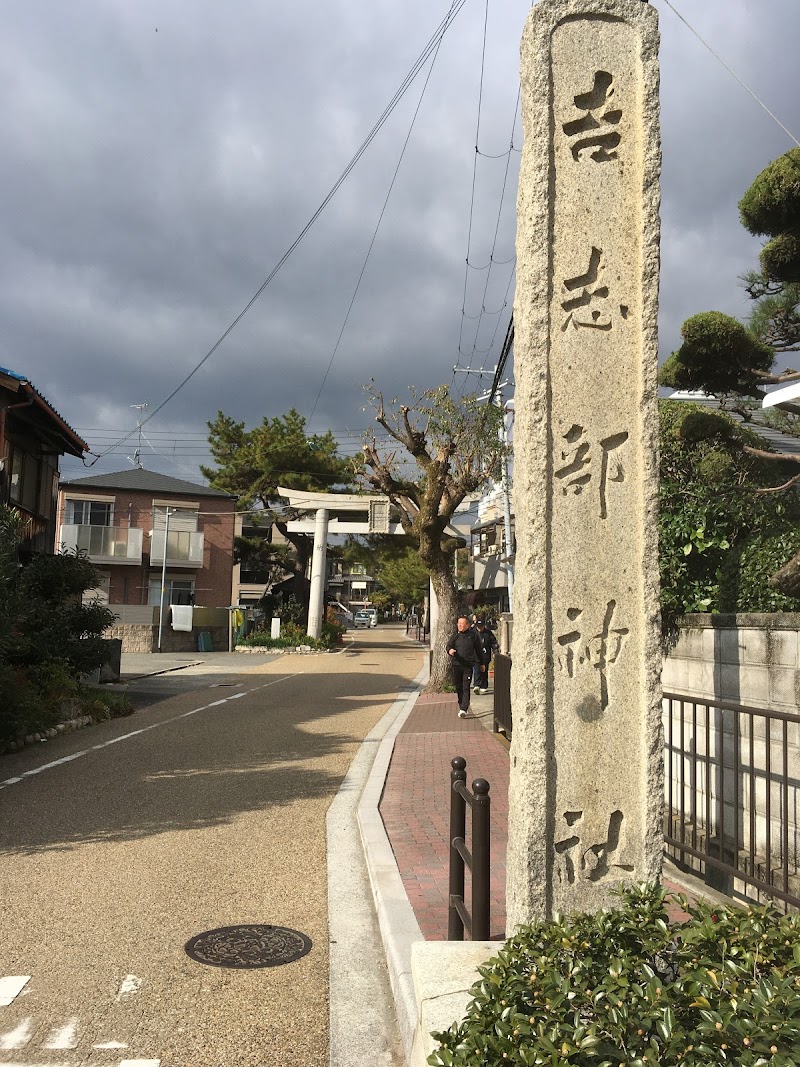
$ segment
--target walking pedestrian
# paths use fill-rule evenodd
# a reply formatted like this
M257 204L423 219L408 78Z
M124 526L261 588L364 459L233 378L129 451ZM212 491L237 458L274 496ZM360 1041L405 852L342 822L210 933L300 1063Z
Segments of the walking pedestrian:
M494 634L487 628L485 618L479 617L475 624L475 631L480 648L479 661L473 674L474 692L484 694L488 692L488 670L493 655L499 646Z
M452 676L458 700L459 717L467 717L469 708L471 693L471 679L474 666L480 662L481 648L476 631L471 628L469 618L461 615L457 621L457 628L448 641L447 650L451 660Z

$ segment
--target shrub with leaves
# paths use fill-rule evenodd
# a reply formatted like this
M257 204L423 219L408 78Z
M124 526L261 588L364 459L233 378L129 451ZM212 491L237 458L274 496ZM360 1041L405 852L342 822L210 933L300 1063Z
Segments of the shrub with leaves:
M800 1061L800 914L782 915L770 906L727 908L703 903L690 906L683 897L675 897L691 916L684 925L670 925L665 908L668 897L660 886L642 885L624 889L620 907L594 914L579 914L525 927L483 968L464 1021L434 1036L441 1045L427 1060L434 1067L482 1067L580 1065L584 1067L713 1067L717 1065L795 1067Z
M304 629L295 623L290 622L281 624L281 630L279 638L272 638L270 630L256 630L238 643L239 647L273 648L277 650L292 648L302 645L307 645L313 650L323 650L331 646L324 641L312 638L308 636Z

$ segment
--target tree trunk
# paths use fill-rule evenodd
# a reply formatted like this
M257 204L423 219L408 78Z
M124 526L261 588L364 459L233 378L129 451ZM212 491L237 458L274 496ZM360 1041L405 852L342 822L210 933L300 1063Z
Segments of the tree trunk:
M798 553L768 579L768 585L772 588L786 596L800 599L800 553Z
M446 649L447 641L456 628L458 609L458 596L449 559L445 554L440 552L429 563L432 585L438 601L438 620L436 636L432 646L430 681L427 688L428 692L441 693L451 681L450 659Z

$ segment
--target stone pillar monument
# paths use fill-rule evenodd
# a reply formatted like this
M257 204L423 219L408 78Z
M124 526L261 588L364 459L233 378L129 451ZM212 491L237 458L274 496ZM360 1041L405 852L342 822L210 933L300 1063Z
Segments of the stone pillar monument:
M660 146L657 12L642 0L541 0L530 13L522 46L524 148L519 190L515 327L516 414L514 498L517 540L512 692L513 712L507 894L509 934L521 923L559 911L594 910L614 902L611 891L623 881L651 880L659 876L661 855L662 765L657 537L658 421L656 398Z

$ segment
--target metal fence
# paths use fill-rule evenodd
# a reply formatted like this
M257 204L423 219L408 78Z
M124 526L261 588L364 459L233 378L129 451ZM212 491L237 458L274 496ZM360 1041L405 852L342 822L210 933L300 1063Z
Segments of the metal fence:
M494 732L503 732L510 740L513 728L510 683L512 660L510 656L498 653L494 656L494 691L493 710Z
M463 941L465 928L472 940L485 940L489 939L490 914L490 812L489 783L484 779L474 779L471 792L466 785L466 761L462 756L451 759L451 793L448 939ZM465 903L465 865L472 873L472 913L467 912ZM466 848L466 807L468 803L472 809L472 852Z
M755 899L768 896L792 908L800 908L800 874L798 870L798 805L800 798L800 715L756 708L723 701L707 701L681 694L665 693L665 804L664 837L668 852L688 865L700 869L708 883L728 894L733 892Z

